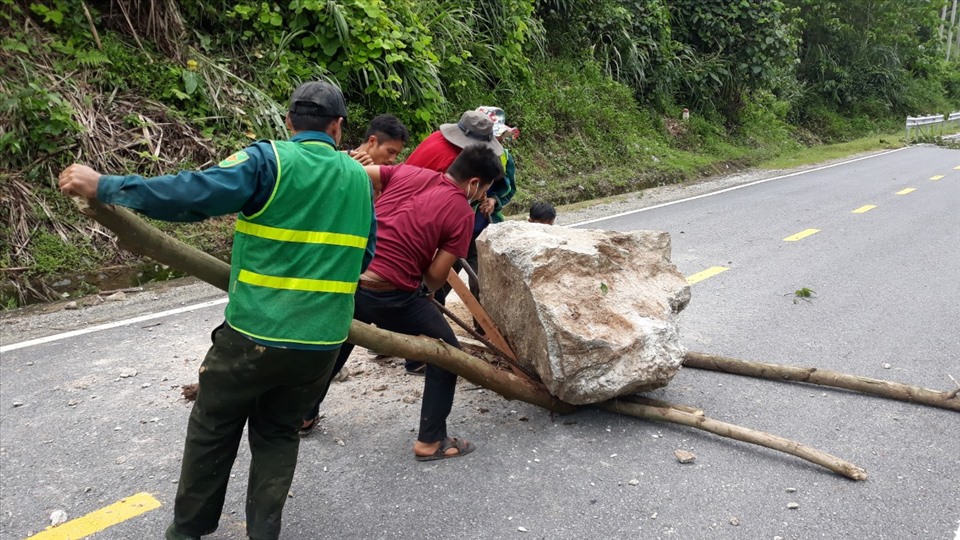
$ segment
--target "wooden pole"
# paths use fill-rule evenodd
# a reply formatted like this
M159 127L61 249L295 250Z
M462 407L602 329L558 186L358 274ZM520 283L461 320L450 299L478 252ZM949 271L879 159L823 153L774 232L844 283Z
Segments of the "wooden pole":
M163 233L125 208L105 205L98 201L79 198L74 198L82 213L96 220L116 234L120 246L134 253L145 256L194 276L224 291L228 289L230 268L229 264L197 249L191 247Z
M867 471L849 462L797 442L764 432L711 419L703 415L695 414L679 410L675 407L656 407L635 403L613 400L597 404L601 409L645 419L674 423L706 431L725 437L762 446L793 455L829 469L834 472L848 478L859 481L867 479Z
M937 391L919 387L809 367L795 367L748 361L696 352L687 352L683 366L767 379L800 382L845 389L888 398L956 411L960 411L960 398L954 393Z
M517 360L517 357L484 309L472 294L467 285L463 282L455 271L451 269L448 275L447 281L451 286L458 296L465 304L470 312L484 330L486 334L486 338L501 350L510 356L513 360Z

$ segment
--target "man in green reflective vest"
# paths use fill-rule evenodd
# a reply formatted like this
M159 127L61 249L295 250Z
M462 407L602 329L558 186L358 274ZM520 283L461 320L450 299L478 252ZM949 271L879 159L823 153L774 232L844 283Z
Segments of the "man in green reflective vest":
M199 392L189 419L173 521L165 532L168 540L199 538L216 530L244 424L248 424L252 458L247 494L247 535L253 540L279 538L283 510L297 462L301 416L328 384L341 344L345 341L354 311L354 295L360 274L372 259L376 235L369 178L360 164L336 149L347 113L341 90L325 82L307 82L294 91L286 121L293 137L288 141L259 141L208 169L152 178L102 175L85 165L73 164L61 173L59 183L62 192L132 208L150 217L171 221L195 221L218 215L237 213L225 323L213 331L213 343L199 370Z

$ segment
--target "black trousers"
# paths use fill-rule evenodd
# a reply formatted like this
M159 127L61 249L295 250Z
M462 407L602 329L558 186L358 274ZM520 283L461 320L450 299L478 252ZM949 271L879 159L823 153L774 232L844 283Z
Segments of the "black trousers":
M429 298L419 292L395 291L372 291L358 289L355 295L355 319L375 325L379 328L408 335L421 335L440 339L453 346L460 348L458 340L446 320ZM426 368L418 440L427 443L442 441L447 437L446 422L452 407L456 386L457 376L447 370L428 364ZM334 376L345 365L354 345L344 342L334 368ZM318 399L303 421L308 421L315 418L329 387L329 380Z
M300 437L297 433L303 412L329 383L338 350L312 351L264 347L225 325L213 332L213 342L199 370L199 392L190 415L179 483L174 508L174 521L167 533L167 539L197 537L215 532L221 514L231 469L236 457L244 425L248 423L248 438L252 456L249 474L246 506L247 534L251 540L278 539L280 532L282 511L287 498L297 462Z

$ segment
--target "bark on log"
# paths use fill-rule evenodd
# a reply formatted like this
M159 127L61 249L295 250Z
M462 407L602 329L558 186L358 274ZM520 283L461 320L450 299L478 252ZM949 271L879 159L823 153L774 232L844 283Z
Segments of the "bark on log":
M892 399L921 404L960 412L960 398L954 392L942 392L915 386L858 376L810 367L796 367L749 361L697 352L688 352L682 364L686 367L710 370L760 378L808 383L850 390Z
M507 399L517 399L559 413L570 413L576 410L575 406L564 402L551 395L542 384L493 367L482 360L441 341L419 336L410 336L389 332L355 320L351 326L347 341L385 354L428 362L453 372L471 382L496 392ZM104 205L100 202L75 200L83 213L107 227L117 235L119 244L129 250L195 276L225 291L229 283L229 265L201 251L186 245L166 235L126 209ZM637 397L632 401L644 401L653 405L620 401L598 405L610 411L637 417L680 424L783 451L823 466L850 478L865 479L867 474L860 468L799 443L754 430L705 418L700 410Z
M102 224L116 234L120 246L134 253L145 256L196 277L226 292L229 284L230 265L204 252L189 246L163 233L130 211L122 207L104 205L98 201L79 198L74 198L82 213Z
M756 430L712 419L702 415L683 411L674 406L655 407L641 404L616 400L611 400L597 405L601 408L614 412L651 420L662 421L684 425L726 437L766 447L796 456L829 469L843 476L858 481L867 479L867 472L863 469L839 458L794 441Z

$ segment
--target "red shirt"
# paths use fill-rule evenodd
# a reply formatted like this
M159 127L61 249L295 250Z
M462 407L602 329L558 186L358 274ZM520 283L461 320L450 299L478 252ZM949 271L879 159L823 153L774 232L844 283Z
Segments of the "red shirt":
M446 140L440 131L436 131L421 142L404 162L405 164L441 172L446 172L447 169L457 157L461 153L462 149Z
M376 254L368 269L385 280L405 290L419 289L424 274L431 264L438 249L442 249L460 258L467 256L474 223L474 213L464 193L442 173L405 164L394 166L380 166L382 192L375 205L377 221Z

